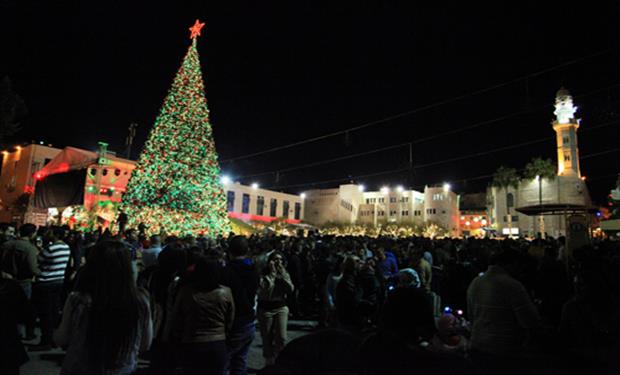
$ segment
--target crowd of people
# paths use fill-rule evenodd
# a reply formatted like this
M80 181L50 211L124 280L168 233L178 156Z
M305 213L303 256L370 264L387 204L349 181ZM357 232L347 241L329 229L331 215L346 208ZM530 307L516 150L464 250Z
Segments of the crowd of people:
M324 236L314 232L303 236L279 236L272 234L212 238L145 235L144 228L83 233L60 227L0 224L0 374L16 374L29 357L22 342L40 339L28 352L64 348L61 374L227 374L247 374L248 353L258 331L262 340L265 374L383 374L426 373L431 374L562 373L618 373L620 369L620 242L606 239L575 250L569 256L563 239L450 239ZM288 342L288 319L317 320L316 331ZM138 358L147 360L148 368L138 368Z

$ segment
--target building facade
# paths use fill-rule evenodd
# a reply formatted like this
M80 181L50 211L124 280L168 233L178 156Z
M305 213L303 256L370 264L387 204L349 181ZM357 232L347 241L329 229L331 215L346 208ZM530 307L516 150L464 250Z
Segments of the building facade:
M23 146L17 146L13 149L2 151L2 168L0 176L0 222L7 222L45 222L47 215L47 210L38 210L33 207L30 197L34 193L35 179L35 172L42 168L61 152L61 149L39 144L30 144Z
M556 133L557 157L557 175L552 179L542 179L522 180L516 189L511 187L507 189L492 187L487 190L488 202L488 210L492 226L496 229L499 234L508 235L536 236L541 230L540 217L521 214L516 209L520 207L535 206L542 204L565 204L585 206L591 206L591 201L584 177L582 178L579 163L579 154L577 138L577 131L581 122L573 117L577 108L573 104L571 94L563 88L556 93L555 110L556 119L551 124ZM542 216L542 227L547 234L556 237L566 235L566 217L560 216Z
M384 187L378 191L364 191L363 186L354 184L345 184L335 188L310 190L305 193L305 221L314 225L323 225L328 223L347 224L359 224L376 226L394 223L421 226L427 223L434 223L447 230L452 235L459 235L459 197L447 186L425 187L424 192L409 190L399 187L394 188Z
M255 185L249 186L236 183L223 183L227 198L227 209L229 213L229 217L239 219L245 221L258 221L269 222L279 218L283 219L290 223L299 223L304 217L304 197L296 195L278 192L260 188Z

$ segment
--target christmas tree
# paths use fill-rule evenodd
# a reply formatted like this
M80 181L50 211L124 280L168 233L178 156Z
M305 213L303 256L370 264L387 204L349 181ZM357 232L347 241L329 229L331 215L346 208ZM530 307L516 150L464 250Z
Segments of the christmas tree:
M167 234L182 235L188 234L214 236L228 232L230 228L226 207L226 198L220 182L220 170L211 128L197 48L197 38L203 25L197 20L194 26L190 28L192 42L170 89L138 160L136 167L128 183L121 207L128 217L128 226L135 227L141 223L145 225L150 233L160 233L163 229Z

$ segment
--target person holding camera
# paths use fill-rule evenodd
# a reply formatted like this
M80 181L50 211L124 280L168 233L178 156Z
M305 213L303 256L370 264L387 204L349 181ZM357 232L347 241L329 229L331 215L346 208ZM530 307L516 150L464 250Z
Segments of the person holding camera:
M284 347L287 339L287 329L289 309L286 304L286 296L294 291L294 286L288 273L284 265L282 253L275 251L268 256L267 264L260 279L258 293L258 317L261 335L263 342L263 355L268 366L274 363L277 356Z

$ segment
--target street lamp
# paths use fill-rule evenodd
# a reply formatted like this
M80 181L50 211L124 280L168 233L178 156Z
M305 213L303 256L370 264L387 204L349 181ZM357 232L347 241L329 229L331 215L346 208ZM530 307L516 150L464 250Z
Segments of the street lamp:
M256 182L251 184L251 188L255 190L259 188L258 182L257 184Z
M398 193L402 193L404 190L403 186L402 185L398 185L396 189Z
M381 193L384 194L388 194L389 192L389 187L385 186L381 188Z
M229 176L227 175L223 175L221 178L221 183L225 185L229 184L230 182L231 184L231 180Z
M445 183L444 182L443 187L444 192L448 193L446 192L450 191L451 187L451 185L449 183Z

